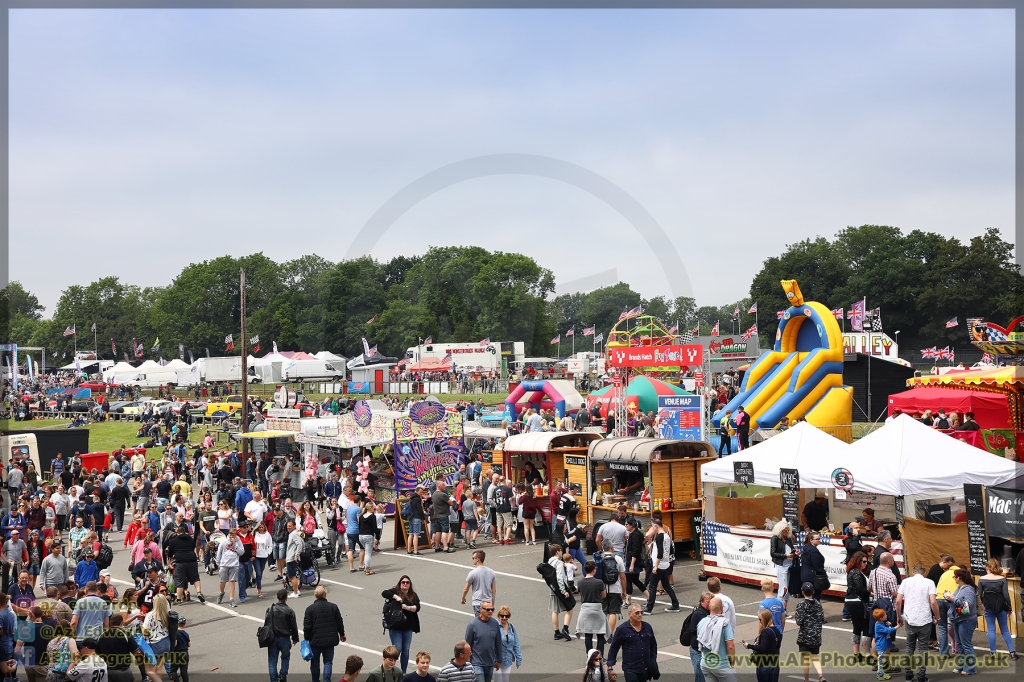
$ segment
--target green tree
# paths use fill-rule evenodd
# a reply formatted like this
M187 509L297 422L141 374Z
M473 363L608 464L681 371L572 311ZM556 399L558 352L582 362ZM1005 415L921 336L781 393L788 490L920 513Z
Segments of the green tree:
M588 293L584 302L580 309L580 317L590 325L596 326L596 333L603 333L607 340L610 331L618 321L621 313L639 306L642 300L641 295L634 291L625 282L619 282L614 285L597 289Z

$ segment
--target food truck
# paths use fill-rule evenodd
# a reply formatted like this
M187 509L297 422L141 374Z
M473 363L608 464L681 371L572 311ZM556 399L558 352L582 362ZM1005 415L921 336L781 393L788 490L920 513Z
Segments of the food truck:
M587 477L587 452L592 443L603 439L601 434L589 432L536 432L510 436L505 440L502 450L492 453L492 470L499 470L514 484L523 481L527 463L531 463L539 473L542 483L535 492L535 497L550 496L553 484L579 485L580 493L575 497L580 506L579 519L588 518L589 487ZM547 524L551 521L550 505L543 505L541 514Z
M590 519L595 528L614 514L620 504L626 504L629 514L641 520L646 528L649 524L652 509L659 509L676 542L694 541L692 518L701 515L700 466L716 459L712 446L707 442L638 437L624 437L591 442L588 453L590 488Z

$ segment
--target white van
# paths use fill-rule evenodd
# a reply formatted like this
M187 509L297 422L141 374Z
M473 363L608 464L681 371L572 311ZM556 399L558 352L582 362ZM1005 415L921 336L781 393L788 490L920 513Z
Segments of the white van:
M34 464L36 472L42 477L42 473L36 436L35 434L15 434L13 435L0 436L0 462L6 470L13 458L19 460L27 457Z

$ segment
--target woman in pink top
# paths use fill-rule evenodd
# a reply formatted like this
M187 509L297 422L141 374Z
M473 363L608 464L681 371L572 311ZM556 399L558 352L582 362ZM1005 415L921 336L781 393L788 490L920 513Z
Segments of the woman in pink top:
M142 560L144 550L148 548L152 550L152 556L154 560L162 562L162 557L159 545L155 541L154 535L151 530L146 532L145 536L135 542L131 551L131 562L137 562Z

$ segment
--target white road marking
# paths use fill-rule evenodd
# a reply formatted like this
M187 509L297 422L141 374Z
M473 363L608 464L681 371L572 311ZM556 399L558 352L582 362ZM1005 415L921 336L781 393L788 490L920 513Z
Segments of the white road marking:
M457 563L430 558L425 556L421 557L417 557L400 553L397 553L392 556L407 558L417 561L425 561L447 565L462 569L467 571L472 570L472 566L467 566ZM493 571L498 575L537 582L544 583L544 579L512 573L497 571Z
M528 551L520 552L511 554L501 555L495 558L504 558L517 556L534 553L534 550L530 550Z
M472 612L468 612L452 608L426 602L422 601L419 603L424 606L428 606L432 608L448 611L462 615L468 616L472 619L476 615Z

